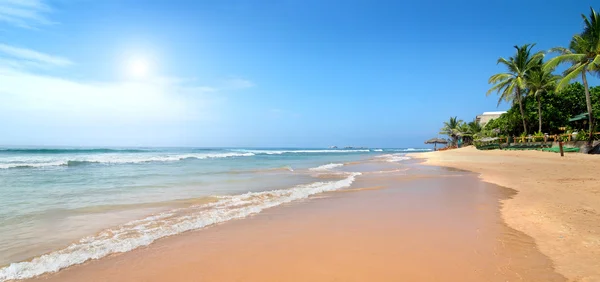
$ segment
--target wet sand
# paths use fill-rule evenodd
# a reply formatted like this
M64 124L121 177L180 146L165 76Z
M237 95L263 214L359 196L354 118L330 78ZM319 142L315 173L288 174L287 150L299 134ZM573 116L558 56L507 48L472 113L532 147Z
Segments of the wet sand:
M472 147L455 150L410 155L425 160L425 164L462 169L479 173L484 181L515 189L518 193L514 198L503 201L502 216L509 226L534 238L540 250L554 261L557 271L565 276L571 281L600 281L600 156L570 153L561 158L559 154L546 152L530 151L479 151Z
M565 281L564 277L554 271L552 261L538 250L532 238L506 225L500 215L500 200L515 196L513 190L482 182L472 173L425 168L381 173L371 172L363 174L351 187L343 192L332 192L319 195L308 200L273 208L250 218L232 221L204 229L162 239L147 247L74 266L54 274L47 274L31 281Z

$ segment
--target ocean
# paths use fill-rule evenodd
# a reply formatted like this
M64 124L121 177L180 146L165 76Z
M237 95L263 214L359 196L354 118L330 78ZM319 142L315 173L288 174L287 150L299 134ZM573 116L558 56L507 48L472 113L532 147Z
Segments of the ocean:
M275 148L256 149L232 148L0 148L0 281L28 278L115 253L124 252L147 245L160 238L255 214L267 208L306 198L315 194L349 187L361 173L350 169L345 164L376 159L391 162L399 162L406 159L405 152L425 151L429 149L297 149Z

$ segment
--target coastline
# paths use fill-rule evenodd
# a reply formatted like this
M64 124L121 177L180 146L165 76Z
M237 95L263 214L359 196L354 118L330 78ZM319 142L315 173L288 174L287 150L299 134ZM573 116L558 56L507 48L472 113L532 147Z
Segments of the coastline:
M600 281L600 206L600 164L597 157L583 154L567 154L562 158L558 154L534 151L480 151L472 147L467 147L449 151L409 154L411 157L424 160L424 165L448 167L470 171L478 173L483 181L514 189L518 192L513 198L503 200L501 211L502 217L510 227L523 232L534 239L541 252L553 260L557 271L572 281Z
M76 265L55 273L46 274L26 281L284 281L396 281L400 279L408 281L505 281L509 280L544 281L565 281L564 277L554 271L550 259L538 251L532 238L506 225L500 216L500 200L513 197L514 191L482 182L473 173L422 166L413 161L403 163L383 164L356 164L365 171L349 188L318 194L306 199L271 208L247 218L230 221L210 227L160 239L149 246ZM386 166L389 170L377 171L380 166Z

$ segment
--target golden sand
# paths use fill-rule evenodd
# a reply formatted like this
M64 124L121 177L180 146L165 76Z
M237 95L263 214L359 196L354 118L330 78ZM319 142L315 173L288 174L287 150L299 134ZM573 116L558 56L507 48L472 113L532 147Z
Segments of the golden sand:
M600 156L568 153L563 157L555 153L532 151L479 151L471 147L454 150L417 154L410 156L426 159L425 163L430 165L452 167L480 173L483 180L517 190L518 194L514 198L504 201L502 215L508 225L534 238L541 251L554 261L558 272L573 281L600 281Z
M353 193L330 192L315 198L270 209L251 218L233 221L208 228L163 239L147 247L71 267L58 273L40 276L34 281L462 281L565 281L564 277L554 271L551 260L538 251L532 238L506 225L500 217L500 200L509 198L515 194L512 190L479 181L474 174L462 172L434 171L428 173L428 177L414 177L402 182L402 175L386 174L364 174L354 183L351 189L362 189ZM434 176L436 173L457 176L453 177Z

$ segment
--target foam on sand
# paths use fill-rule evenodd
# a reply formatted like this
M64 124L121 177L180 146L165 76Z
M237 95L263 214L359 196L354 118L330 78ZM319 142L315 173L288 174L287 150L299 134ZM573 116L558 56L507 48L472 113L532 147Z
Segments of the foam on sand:
M328 164L319 166L314 168L310 168L309 170L314 171L326 171L339 167L343 166L345 164L337 163L330 163Z
M388 162L398 162L410 159L410 157L407 157L405 154L399 153L395 154L387 154L378 156L376 157L384 160Z
M349 187L360 173L348 173L347 177L339 181L319 182L296 186L292 188L259 192L250 192L243 194L218 197L219 201L165 212L127 223L113 229L108 229L95 235L84 238L63 249L40 256L29 261L13 263L6 267L0 269L0 281L4 281L16 279L25 279L40 275L44 273L52 272L93 259L98 259L114 253L126 252L147 245L160 238L204 227L234 219L243 218L260 212L265 209L308 197L315 194Z
M404 149L395 149L391 151L400 152L427 152L432 151L431 149L415 148L408 148Z

